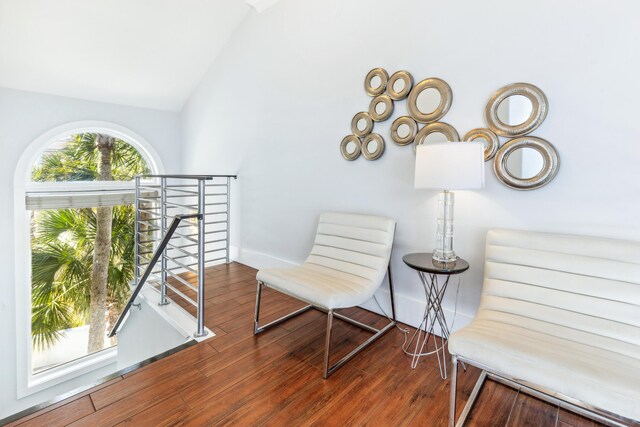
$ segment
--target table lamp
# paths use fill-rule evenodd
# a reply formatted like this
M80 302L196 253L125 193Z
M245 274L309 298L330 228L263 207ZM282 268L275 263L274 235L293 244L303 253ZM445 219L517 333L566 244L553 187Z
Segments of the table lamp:
M446 142L444 143L426 143L418 145L416 152L415 177L415 188L440 190L438 205L436 244L432 257L435 261L443 263L454 262L456 257L453 247L453 223L454 195L450 190L462 190L479 189L484 186L484 144L480 142Z

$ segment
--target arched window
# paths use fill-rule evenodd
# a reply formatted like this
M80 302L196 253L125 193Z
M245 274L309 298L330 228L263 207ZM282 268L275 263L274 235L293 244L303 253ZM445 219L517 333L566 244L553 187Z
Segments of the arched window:
M26 303L29 318L27 334L19 334L28 339L26 352L29 356L25 365L28 390L29 384L58 372L72 372L74 363L86 370L88 359L100 360L103 366L110 348L114 354L115 339L106 339L106 331L112 326L129 296L130 282L134 276L134 229L135 213L133 207L135 196L133 178L140 174L158 173L158 162L144 142L113 125L69 127L65 131L41 136L16 172L16 177L26 172L24 191L16 190L24 195L22 208L26 214L28 231L27 244L29 255L26 268L28 283Z

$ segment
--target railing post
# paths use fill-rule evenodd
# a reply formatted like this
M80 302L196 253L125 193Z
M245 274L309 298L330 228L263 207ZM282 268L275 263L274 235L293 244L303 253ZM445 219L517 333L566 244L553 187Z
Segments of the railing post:
M140 274L139 258L140 254L139 245L140 221L140 176L135 176L135 197L134 206L135 214L134 237L134 248L135 252L134 269L134 280L137 285Z
M198 245L198 283L197 306L197 330L194 337L201 337L207 335L207 332L204 327L204 297L205 275L205 208L206 210L205 201L205 180L199 177L198 182L198 242L197 247Z
M230 258L230 253L229 255L230 247L230 228L231 224L230 215L230 203L231 191L230 186L231 178L227 176L226 196L227 200L226 209L227 207L226 214L226 253L225 251L226 257L226 262L228 265Z
M159 305L166 305L170 303L166 295L167 293L167 288L166 284L167 280L167 258L166 249L162 251L161 266L161 286L160 291L161 295ZM166 217L167 211L167 202L166 198L167 194L167 179L163 176L161 179L161 216L160 220L161 224L161 236L165 236L167 225Z

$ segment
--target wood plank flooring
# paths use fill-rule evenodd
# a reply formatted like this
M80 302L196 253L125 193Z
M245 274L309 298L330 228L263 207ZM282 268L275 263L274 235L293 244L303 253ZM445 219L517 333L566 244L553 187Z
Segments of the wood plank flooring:
M216 333L214 337L9 424L13 426L111 426L115 425L156 426L226 426L446 426L448 414L449 381L440 380L436 357L423 357L414 371L410 367L410 358L402 353L403 334L395 328L325 381L321 377L325 322L323 313L310 311L254 338L252 332L256 285L255 270L237 263L209 268L206 273L206 325ZM598 424L491 381L487 381L467 424L471 426L594 426ZM334 361L371 335L336 319L332 344ZM265 323L301 306L297 301L271 290L264 290L262 315ZM478 370L470 367L467 371L459 370L458 412L462 410L479 374ZM345 313L361 321L380 326L387 320L362 309L348 309Z

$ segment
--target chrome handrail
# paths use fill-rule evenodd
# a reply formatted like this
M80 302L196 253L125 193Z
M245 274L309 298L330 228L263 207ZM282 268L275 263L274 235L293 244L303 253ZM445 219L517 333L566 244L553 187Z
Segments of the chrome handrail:
M204 216L199 213L197 214L183 215L179 215L174 218L172 222L154 254L144 273L130 297L125 307L108 336L111 338L118 333L117 332L142 288L151 274L157 262L161 257L166 247L178 226L182 220L194 218L201 220Z

